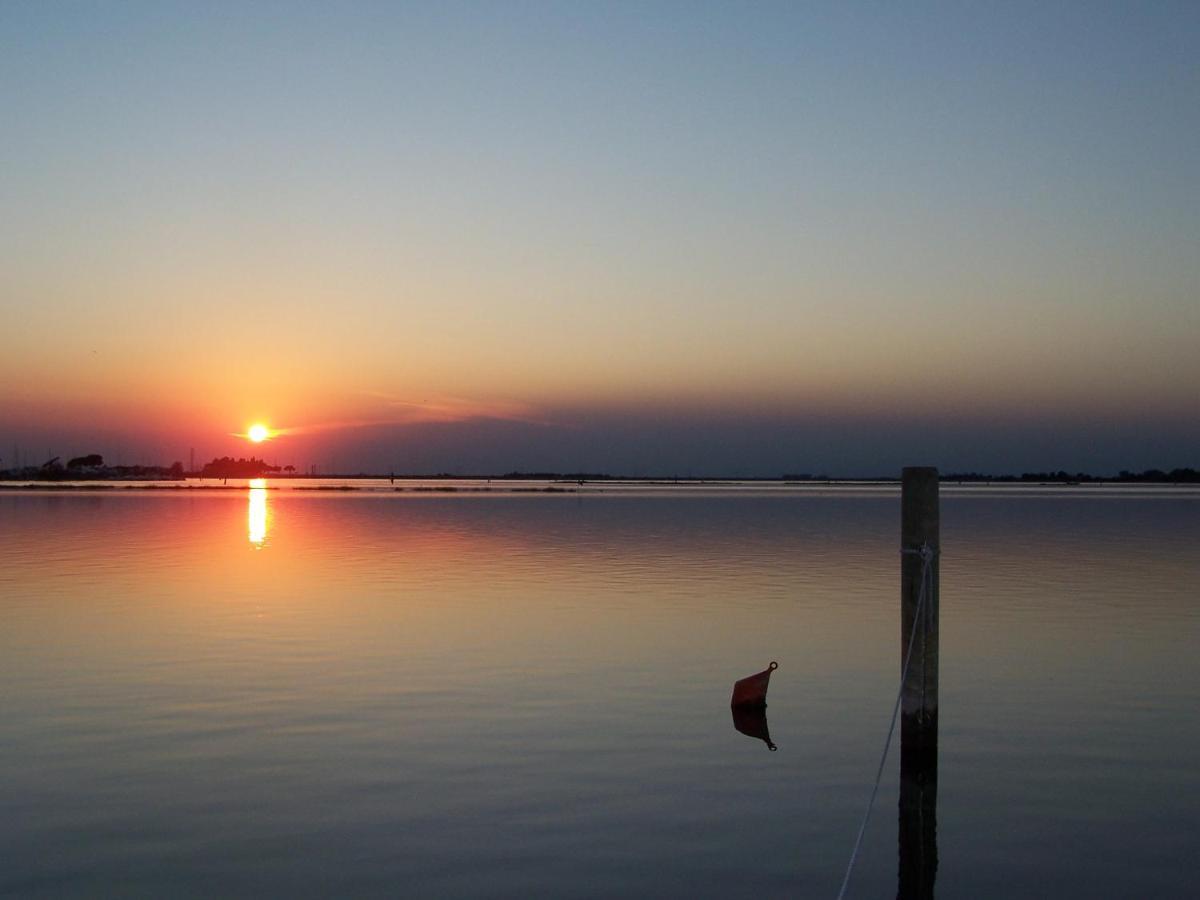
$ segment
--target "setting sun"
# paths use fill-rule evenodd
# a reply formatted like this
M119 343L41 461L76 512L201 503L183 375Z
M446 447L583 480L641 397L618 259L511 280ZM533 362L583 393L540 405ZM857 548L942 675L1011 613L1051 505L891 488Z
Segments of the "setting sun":
M250 426L247 432L247 437L253 442L258 443L270 438L270 432L266 425L257 423Z

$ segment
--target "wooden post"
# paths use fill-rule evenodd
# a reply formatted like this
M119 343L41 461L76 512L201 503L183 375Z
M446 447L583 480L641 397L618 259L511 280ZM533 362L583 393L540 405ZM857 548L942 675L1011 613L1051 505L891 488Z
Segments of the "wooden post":
M938 862L936 836L938 698L939 549L940 545L938 475L936 468L912 467L903 469L902 488L901 667L912 651L902 692L901 715L901 775L899 809L899 875L898 898L902 900L931 900ZM914 627L921 595L925 561L917 551L927 546L933 553L920 618Z
M938 474L935 467L908 467L903 470L901 543L902 553L901 667L910 654L909 640L913 639L907 675L904 681L902 699L902 747L917 753L932 750L936 756L938 703L938 607L939 494ZM921 596L924 561L917 551L926 546L934 553L921 618L914 631L914 621Z

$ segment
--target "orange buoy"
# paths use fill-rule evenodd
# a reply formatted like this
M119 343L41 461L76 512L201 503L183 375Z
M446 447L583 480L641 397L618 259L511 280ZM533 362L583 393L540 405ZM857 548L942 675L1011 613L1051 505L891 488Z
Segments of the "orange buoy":
M772 661L766 670L735 682L730 705L735 708L742 707L766 707L766 696L772 672L779 667L776 661Z

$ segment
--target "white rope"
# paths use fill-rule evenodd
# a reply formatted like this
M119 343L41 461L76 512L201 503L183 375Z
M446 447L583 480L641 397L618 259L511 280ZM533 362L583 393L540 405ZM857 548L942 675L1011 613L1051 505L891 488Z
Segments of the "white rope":
M919 555L922 560L921 580L917 605L898 690L885 743L870 796L837 898L843 900L857 859L877 794L893 735L918 628L921 620L929 583L929 578L934 552L926 542L918 549L901 549L902 554Z

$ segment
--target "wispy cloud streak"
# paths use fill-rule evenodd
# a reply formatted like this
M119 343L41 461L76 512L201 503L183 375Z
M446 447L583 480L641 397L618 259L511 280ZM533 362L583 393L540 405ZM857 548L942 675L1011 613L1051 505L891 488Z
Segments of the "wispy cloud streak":
M272 428L272 436L303 436L359 428L429 424L448 424L478 420L510 421L534 425L550 424L531 404L504 400L477 400L453 397L436 397L419 401L381 392L367 392L362 395L372 400L376 411L357 416Z

